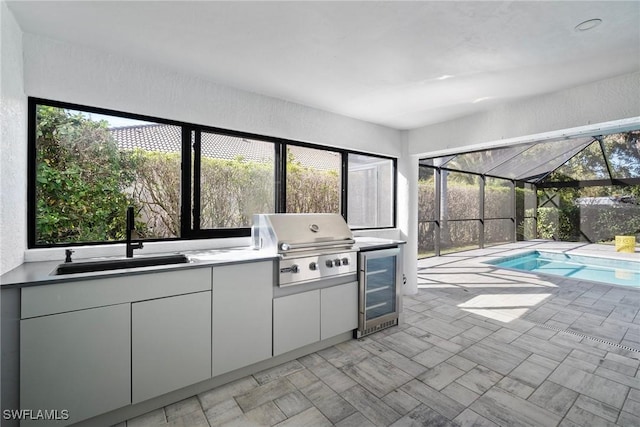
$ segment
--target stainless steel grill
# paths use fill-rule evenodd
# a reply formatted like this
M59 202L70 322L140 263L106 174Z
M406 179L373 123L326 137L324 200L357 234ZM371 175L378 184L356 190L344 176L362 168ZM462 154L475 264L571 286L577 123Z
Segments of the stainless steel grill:
M302 284L323 279L354 275L357 271L357 251L354 247L355 242L352 233L342 216L338 214L254 214L252 230L252 245L254 249L271 250L280 255L279 276L279 286L282 287Z

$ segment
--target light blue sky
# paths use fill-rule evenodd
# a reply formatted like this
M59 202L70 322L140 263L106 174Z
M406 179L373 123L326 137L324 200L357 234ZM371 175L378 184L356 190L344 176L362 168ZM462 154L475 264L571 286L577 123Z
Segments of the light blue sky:
M109 124L110 128L114 127L135 126L151 124L153 122L149 122L124 118L113 116L99 114L86 112L81 112L84 116L94 121L106 120Z

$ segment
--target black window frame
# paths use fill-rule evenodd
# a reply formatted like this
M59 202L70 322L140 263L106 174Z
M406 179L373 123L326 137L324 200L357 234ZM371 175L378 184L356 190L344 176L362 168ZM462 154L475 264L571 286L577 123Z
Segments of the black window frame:
M37 171L36 158L36 121L37 105L43 105L58 108L144 121L182 127L181 172L181 208L180 236L173 238L160 238L142 239L146 242L161 242L216 238L247 237L251 235L251 227L202 229L194 221L199 202L200 194L194 191L200 184L200 176L196 173L200 165L198 161L194 162L193 171L191 165L191 156L198 160L200 156L200 148L197 144L202 131L272 143L274 147L274 210L277 214L286 212L286 147L290 145L335 152L341 154L340 198L340 213L347 221L348 205L348 160L349 154L363 155L392 161L393 173L392 192L392 224L388 226L374 227L355 227L357 231L397 228L397 185L398 181L397 158L360 151L329 146L204 125L97 107L35 97L28 97L28 113L27 207L27 229L28 249L62 247L121 244L125 240L113 241L73 242L36 244L36 175Z

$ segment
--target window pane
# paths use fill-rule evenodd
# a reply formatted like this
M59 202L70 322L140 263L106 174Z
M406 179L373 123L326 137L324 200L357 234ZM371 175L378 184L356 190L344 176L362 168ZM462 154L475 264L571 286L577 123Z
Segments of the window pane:
M594 142L570 159L569 161L559 168L553 173L552 181L583 180L610 179L602 150L598 141Z
M471 221L443 221L442 223L440 249L442 254L471 249L479 248L479 234L480 220L473 220Z
M136 213L136 230L140 238L176 237L179 226L179 186L172 187L174 180L180 181L180 131L170 126L42 105L36 105L36 184L35 245L66 243L117 241L125 238L126 208L134 205Z
M485 183L485 191L484 214L485 218L511 218L513 215L513 183L508 180L487 177Z
M162 124L148 123L111 128L110 131L120 151L131 156L135 161L135 172L134 179L129 188L134 200L134 204L138 207L136 220L144 224L144 228L136 227L138 234L145 238L168 238L180 236L180 225L181 139L181 127Z
M592 143L593 138L585 138L551 141L537 143L510 160L486 172L491 175L514 179L529 181L534 181L538 179L543 175L555 169L564 163L583 148Z
M533 185L529 184L524 184L524 217L535 217L535 211L537 207L537 195Z
M287 145L286 186L286 211L290 213L340 213L340 205L341 183L340 175L341 165L341 153L292 145Z
M535 222L533 218L535 216L537 207L537 195L532 184L523 183L518 183L518 185L515 189L516 205L516 215L515 213L517 228L517 240L527 240L536 238Z
M435 255L435 243L436 227L436 223L432 221L424 221L418 223L418 259L433 256Z
M633 131L608 135L603 138L603 143L607 157L612 170L613 178L636 178L640 177L640 130Z
M251 227L253 214L274 212L275 202L274 194L275 184L274 169L275 149L272 143L214 133L201 132L201 154L200 229Z
M393 160L355 154L348 154L348 224L352 227L386 227L393 226L394 183L393 174Z
M640 227L640 202L636 194L640 194L640 186L610 186L578 188L546 189L543 197L552 199L538 209L538 233L541 238L553 238L563 241L613 242L616 235L636 235Z
M513 238L514 228L514 224L511 219L490 219L484 221L484 240L485 246L490 246L504 243L511 242Z
M432 221L437 219L436 214L435 186L435 178L436 170L432 168L428 167L419 166L418 197L418 219L419 223L425 221Z
M483 174L507 162L529 148L532 145L519 145L517 146L496 148L483 151L459 154L452 160L447 163L446 167L452 169L479 173Z
M442 190L442 198L443 202L441 207L443 219L472 219L480 217L480 184L479 177L475 175L453 172L442 171L442 179L443 183Z
M522 231L524 239L525 240L531 240L536 239L538 238L538 234L536 232L536 220L533 218L525 218L523 223L523 227Z

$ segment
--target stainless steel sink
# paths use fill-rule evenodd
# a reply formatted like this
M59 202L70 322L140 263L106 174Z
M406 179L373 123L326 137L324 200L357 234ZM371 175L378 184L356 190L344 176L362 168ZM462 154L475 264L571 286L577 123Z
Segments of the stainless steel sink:
M80 262L74 262L59 264L53 274L58 275L104 271L109 270L123 269L141 267L155 266L177 264L189 262L189 258L183 254L176 254L174 255L169 255L149 257L131 258L104 260Z

